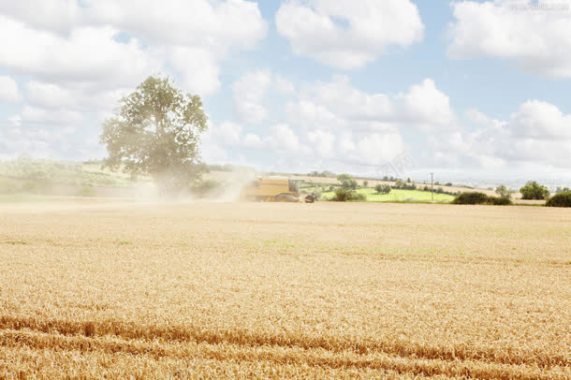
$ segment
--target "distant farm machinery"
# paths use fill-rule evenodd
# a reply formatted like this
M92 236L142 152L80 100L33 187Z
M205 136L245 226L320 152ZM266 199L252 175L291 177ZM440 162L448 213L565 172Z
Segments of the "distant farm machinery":
M314 203L318 198L313 194L304 195L299 193L299 181L280 177L260 177L245 187L242 192L242 199L253 201L276 202L297 202L304 201L307 203Z

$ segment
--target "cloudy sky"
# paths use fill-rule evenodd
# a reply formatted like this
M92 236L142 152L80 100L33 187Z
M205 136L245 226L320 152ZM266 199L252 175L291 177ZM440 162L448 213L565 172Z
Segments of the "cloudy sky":
M102 121L117 109L118 100L150 74L168 74L181 89L202 96L211 126L203 139L202 156L206 162L243 164L267 170L290 170L302 172L325 169L373 175L393 174L394 170L423 179L433 170L441 178L521 179L539 178L554 182L571 182L571 0L531 1L287 0L0 0L0 159L26 156L72 160L97 159L106 154L98 141Z

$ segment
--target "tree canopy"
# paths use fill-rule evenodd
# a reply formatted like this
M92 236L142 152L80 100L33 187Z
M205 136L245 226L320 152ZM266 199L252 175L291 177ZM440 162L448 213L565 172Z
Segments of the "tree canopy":
M342 188L351 190L355 190L358 186L357 182L351 175L347 174L341 174L337 176L337 179L340 183Z
M114 169L120 168L134 176L141 174L151 175L162 188L176 188L180 186L187 186L198 180L203 170L199 158L199 136L207 127L207 120L200 97L186 94L174 87L168 78L155 77L151 76L139 85L135 91L121 100L121 106L117 114L104 122L101 141L106 147L109 156L104 160L104 166Z
M509 188L508 188L504 185L498 185L500 186L496 187L495 192L497 194L501 197L499 198L511 199L511 193L512 193Z
M520 190L523 199L532 200L539 200L548 198L550 194L549 190L544 186L535 181L528 181Z

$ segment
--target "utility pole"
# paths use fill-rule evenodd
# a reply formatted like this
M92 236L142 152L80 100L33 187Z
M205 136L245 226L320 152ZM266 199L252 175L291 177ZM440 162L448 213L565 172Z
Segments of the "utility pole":
M431 199L433 203L434 201L434 173L432 172L430 173L431 177Z

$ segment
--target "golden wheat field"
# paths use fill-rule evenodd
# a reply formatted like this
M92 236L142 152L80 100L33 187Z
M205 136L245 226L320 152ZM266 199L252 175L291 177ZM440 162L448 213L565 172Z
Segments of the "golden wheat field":
M48 378L400 378L571 379L571 212L564 210L530 207L320 203L311 205L301 204L244 203L126 204L101 203L73 205L64 202L41 205L0 205L0 379Z

